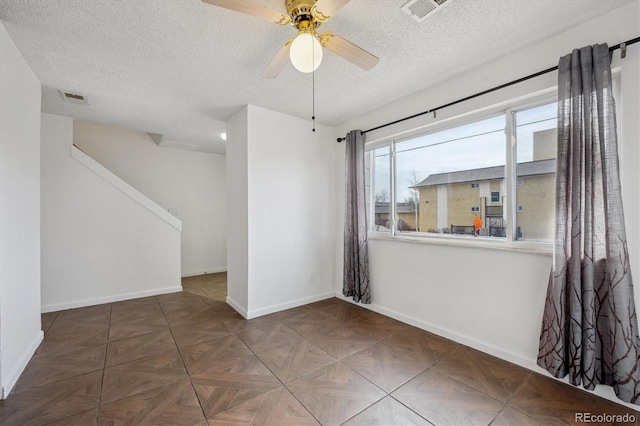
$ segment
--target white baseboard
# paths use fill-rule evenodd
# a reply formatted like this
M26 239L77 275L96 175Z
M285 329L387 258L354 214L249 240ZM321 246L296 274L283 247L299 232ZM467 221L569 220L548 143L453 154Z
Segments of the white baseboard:
M316 302L330 298L334 297L334 292L327 292L319 295L303 298L275 305L268 306L263 308L248 311L246 319L250 319L285 310Z
M247 320L248 318L246 309L244 308L238 303L234 300L227 296L226 299L226 303L228 304Z
M476 339L430 323L375 304L369 304L367 305L358 303L357 305L398 320L402 322L419 328L437 335L492 355L523 367L530 369L536 365L535 360L526 359L516 354L504 350ZM348 298L339 293L335 296L349 302L354 303L351 298Z
M186 272L180 276L184 278L187 277L203 275L211 274L216 273L225 272L227 271L227 267L218 267L200 271L196 271Z
M170 287L145 291L121 294L97 298L79 300L56 304L48 305L43 305L40 312L44 313L96 305L121 301L163 294L178 292L182 291L182 286Z
M4 399L8 396L34 354L44 337L44 332L40 329L27 348L27 349L20 358L19 362L9 373L6 379L3 376L3 382L0 391L0 399Z
M511 352L489 344L468 336L455 332L398 312L373 303L367 305L358 303L357 305L432 333L512 363L563 383L569 383L568 377L562 378L557 378L553 376L546 370L538 366L535 359L526 358ZM612 387L600 385L597 385L594 391L587 390L582 387L576 387L577 389L606 399L623 406L638 411L638 406L619 400L615 394ZM344 296L341 292L337 292L334 297L356 304L352 299Z

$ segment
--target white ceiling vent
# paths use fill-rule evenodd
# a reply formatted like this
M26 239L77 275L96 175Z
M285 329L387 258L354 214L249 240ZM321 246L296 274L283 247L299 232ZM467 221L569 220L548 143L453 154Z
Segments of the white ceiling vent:
M87 105L89 104L87 99L82 95L72 93L68 92L60 91L59 92L65 102L73 103L78 104L83 104Z
M425 19L436 11L444 7L444 5L453 0L410 0L402 6L401 9L403 11L418 23L422 23Z

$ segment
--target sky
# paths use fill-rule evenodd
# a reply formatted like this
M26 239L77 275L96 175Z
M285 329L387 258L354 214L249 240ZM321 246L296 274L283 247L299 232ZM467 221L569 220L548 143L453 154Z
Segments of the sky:
M506 161L507 144L505 132L505 114L396 143L397 202L402 202L409 197L409 187L414 184L413 177L415 171L418 182L433 174L505 165ZM533 161L533 133L539 131L556 127L557 103L551 103L546 105L517 112L516 117L518 162ZM389 146L375 150L375 193L377 194L384 190L388 195L390 186L389 181Z

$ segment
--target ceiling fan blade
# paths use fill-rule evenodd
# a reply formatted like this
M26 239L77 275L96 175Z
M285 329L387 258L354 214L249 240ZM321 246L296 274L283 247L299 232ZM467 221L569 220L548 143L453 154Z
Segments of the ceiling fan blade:
M291 44L294 40L289 38L277 53L271 62L267 67L262 74L262 77L266 79L275 79L286 65L289 61L289 53Z
M329 33L324 33L319 35L321 45L327 49L333 52L361 68L365 70L370 70L379 62L379 58L339 36Z
M315 4L312 9L312 15L320 22L324 22L332 17L343 7L351 0L318 0Z
M291 23L291 17L286 14L273 10L246 0L201 0L204 2L209 4L256 17L279 24L284 25Z

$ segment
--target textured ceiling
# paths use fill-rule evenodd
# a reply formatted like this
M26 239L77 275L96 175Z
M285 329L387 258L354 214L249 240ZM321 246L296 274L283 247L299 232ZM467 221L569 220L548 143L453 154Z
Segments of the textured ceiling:
M160 145L224 153L225 144L218 135L225 130L225 121L248 103L308 119L312 116L312 75L299 73L289 64L276 80L263 80L260 75L285 40L295 35L294 28L274 24L194 0L0 0L0 20L43 85L43 111L152 133ZM430 86L487 61L548 37L635 0L453 0L419 25L399 9L407 0L352 0L336 16L322 26L321 30L334 32L379 57L380 63L368 73L327 51L315 77L315 112L318 122L335 126L384 104ZM88 98L89 106L64 103L57 90L81 94ZM284 11L285 0L252 0L273 9Z

